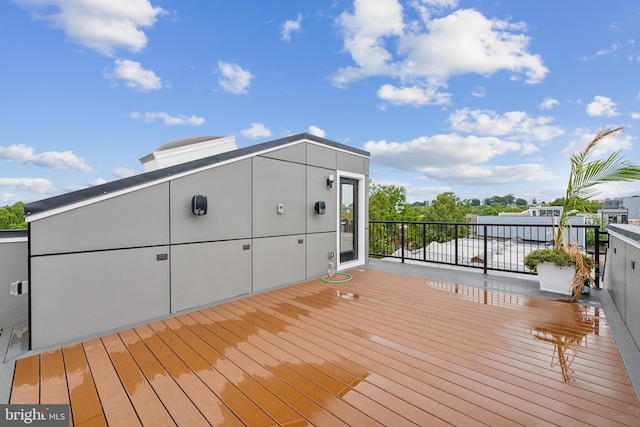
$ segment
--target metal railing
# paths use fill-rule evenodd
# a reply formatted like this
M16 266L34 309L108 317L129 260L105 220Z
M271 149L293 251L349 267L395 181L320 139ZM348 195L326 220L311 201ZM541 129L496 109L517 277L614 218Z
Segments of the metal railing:
M554 232L553 225L453 223L432 222L369 221L369 256L376 258L396 258L402 261L410 260L469 267L481 269L485 272L492 270L521 273L530 273L524 264L524 258L530 252L537 249L552 247ZM597 225L572 225L570 241L576 240L581 248L599 264L600 254L604 252L608 235ZM595 274L596 287L599 287L599 275Z

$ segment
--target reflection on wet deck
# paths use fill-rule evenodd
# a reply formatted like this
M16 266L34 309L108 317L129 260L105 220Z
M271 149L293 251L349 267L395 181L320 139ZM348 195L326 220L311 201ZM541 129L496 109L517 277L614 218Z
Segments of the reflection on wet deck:
M10 403L71 403L73 424L120 425L392 425L640 425L640 407L604 316L600 309L369 270L354 270L352 282L334 285L315 280L261 294L18 360Z

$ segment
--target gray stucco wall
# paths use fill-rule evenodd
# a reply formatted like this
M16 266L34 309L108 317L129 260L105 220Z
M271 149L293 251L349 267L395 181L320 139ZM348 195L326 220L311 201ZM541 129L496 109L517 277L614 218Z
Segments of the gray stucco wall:
M169 243L169 183L161 183L147 188L104 200L51 216L30 223L31 235L31 256L54 254L158 245L165 245Z
M0 328L9 327L20 321L27 319L28 313L28 295L26 294L15 296L10 295L10 284L16 281L28 279L27 257L28 249L28 243L26 237L16 237L6 238L0 237Z
M243 295L322 276L327 272L330 251L337 255L338 203L338 184L329 189L326 183L329 174L337 177L338 171L361 174L367 189L368 158L319 145L303 142L233 162L202 170L135 191L31 221L32 316L31 321L32 349L46 347ZM197 193L208 197L208 213L203 216L192 215L191 200ZM317 215L314 210L315 201L326 203L326 215ZM284 213L277 213L278 204L284 204Z
M615 224L608 227L609 237L609 247L607 253L606 260L604 286L609 292L636 345L640 347L640 227L631 225Z

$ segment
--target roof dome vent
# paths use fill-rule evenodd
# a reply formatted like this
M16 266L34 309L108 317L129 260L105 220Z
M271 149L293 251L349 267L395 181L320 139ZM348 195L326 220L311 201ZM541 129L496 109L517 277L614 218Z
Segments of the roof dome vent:
M238 149L234 137L201 136L187 138L167 143L158 147L150 154L141 158L140 161L147 172L219 154Z

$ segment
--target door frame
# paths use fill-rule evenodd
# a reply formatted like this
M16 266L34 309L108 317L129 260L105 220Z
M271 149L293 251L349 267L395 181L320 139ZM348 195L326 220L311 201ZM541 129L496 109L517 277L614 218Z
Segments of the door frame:
M337 250L336 259L336 265L338 270L349 268L365 264L366 260L366 255L368 252L365 238L366 234L366 212L368 208L366 201L367 188L366 175L343 171L337 171L337 179L336 204L337 208L336 219L336 246ZM340 195L341 187L340 182L341 178L349 178L357 181L357 236L357 253L355 258L344 263L340 262L341 236L340 230L341 228L341 216Z

